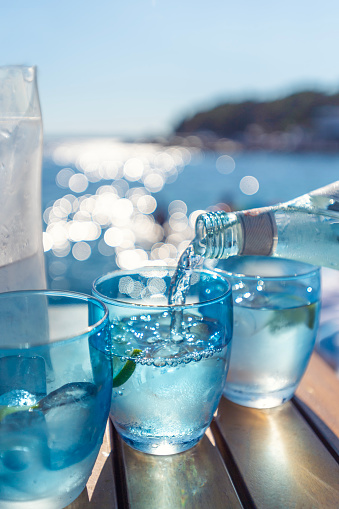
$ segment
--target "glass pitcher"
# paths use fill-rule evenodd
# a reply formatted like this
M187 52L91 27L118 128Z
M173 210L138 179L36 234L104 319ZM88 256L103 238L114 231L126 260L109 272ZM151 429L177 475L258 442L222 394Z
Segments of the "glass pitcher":
M41 189L42 139L42 123L36 78L36 67L8 66L0 68L0 231L0 292L21 289L40 289L46 287L42 238Z

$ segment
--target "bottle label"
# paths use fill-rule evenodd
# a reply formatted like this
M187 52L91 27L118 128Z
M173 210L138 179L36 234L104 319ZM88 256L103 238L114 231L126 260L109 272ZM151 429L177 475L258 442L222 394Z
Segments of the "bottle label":
M277 231L275 219L273 213L269 210L265 211L265 209L262 208L258 209L253 209L237 213L242 226L243 240L243 245L240 254L243 255L259 255L268 256L273 253L277 242Z

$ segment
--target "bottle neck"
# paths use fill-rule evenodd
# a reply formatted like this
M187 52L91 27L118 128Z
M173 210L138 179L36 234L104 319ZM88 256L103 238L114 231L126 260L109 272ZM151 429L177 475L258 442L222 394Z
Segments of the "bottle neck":
M219 258L224 258L238 254L239 248L239 222L235 213L227 213L221 212L209 212L199 215L196 221L196 236L193 242L195 253L210 259Z
M256 255L269 256L274 253L277 242L277 231L276 224L272 208L269 207L265 208L255 209L233 213L217 212L210 212L202 214L197 218L196 225L196 236L193 242L195 253L210 259L219 258L225 258L236 255Z
M339 180L330 185L307 194L288 202L269 207L247 210L233 213L217 212L204 213L198 216L196 223L196 236L193 242L194 252L208 259L223 258L236 255L248 255L279 256L332 267L337 267L338 237L337 233L339 205ZM315 250L319 254L315 255L311 242L316 235L317 240L321 239L322 245ZM322 221L322 217L326 217L326 221ZM320 226L317 230L314 225ZM328 252L324 254L325 248Z

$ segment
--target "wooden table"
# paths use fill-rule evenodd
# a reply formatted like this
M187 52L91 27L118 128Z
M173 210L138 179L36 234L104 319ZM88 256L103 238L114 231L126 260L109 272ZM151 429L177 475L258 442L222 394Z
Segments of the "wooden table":
M93 472L86 489L67 509L174 509L277 508L334 509L339 507L339 380L331 369L317 354L313 354L311 361L294 399L278 408L267 410L248 409L232 403L223 398L211 426L199 444L187 452L171 456L155 456L143 454L132 449L120 439L113 428L109 425Z

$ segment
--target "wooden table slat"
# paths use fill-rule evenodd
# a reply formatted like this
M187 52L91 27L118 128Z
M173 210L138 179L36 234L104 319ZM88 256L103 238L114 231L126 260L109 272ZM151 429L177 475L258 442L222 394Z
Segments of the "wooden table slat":
M247 487L256 506L261 509L296 507L331 509L339 506L339 465L331 455L292 403L287 403L278 408L266 410L249 409L235 404L222 398L218 411L217 425L232 454Z
M318 354L314 353L311 358L309 365L301 382L296 392L296 396L302 400L326 425L339 439L339 379L334 371Z
M227 471L217 448L206 435L197 446L185 452L169 456L157 456L145 454L134 450L122 442L123 455L130 507L134 509L173 509L182 507L186 509L205 509L209 507L216 509L238 509L242 508Z
M103 444L87 488L67 509L209 509L238 509L293 508L332 509L339 506L339 380L333 371L318 355L314 354L293 401L274 409L266 410L250 409L236 405L223 398L219 406L218 413L206 435L198 445L187 452L171 456L158 456L146 455L132 449L107 428Z
M112 465L112 457L114 453L112 449L110 430L110 423L108 422L102 445L99 452L98 456L91 475L87 483L86 488L74 502L68 505L66 509L118 509L115 482Z

